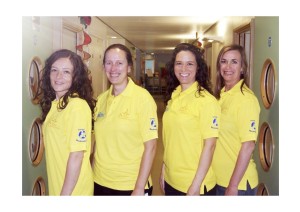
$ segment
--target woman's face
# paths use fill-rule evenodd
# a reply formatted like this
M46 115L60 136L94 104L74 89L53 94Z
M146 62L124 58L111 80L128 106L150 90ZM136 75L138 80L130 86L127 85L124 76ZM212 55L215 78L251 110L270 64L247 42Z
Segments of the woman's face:
M72 84L72 83L74 68L69 58L60 58L53 63L51 67L50 74L50 79L51 85L54 90L56 94L56 99L58 99L64 95L70 88Z
M126 53L122 50L117 48L113 49L111 49L106 52L105 59L104 68L108 79L114 86L118 85L126 87L128 79L127 78L127 74L130 72L131 68L128 64L126 57Z
M222 77L223 77L225 84L225 86L228 85L231 87L238 83L239 82L242 69L241 56L238 50L230 50L226 52L225 52L221 58L220 61L220 72Z
M179 81L182 88L182 91L187 89L188 88L195 82L196 78L196 74L198 67L196 60L196 59L193 53L189 51L180 51L176 56L175 62L174 65L174 71L176 76Z

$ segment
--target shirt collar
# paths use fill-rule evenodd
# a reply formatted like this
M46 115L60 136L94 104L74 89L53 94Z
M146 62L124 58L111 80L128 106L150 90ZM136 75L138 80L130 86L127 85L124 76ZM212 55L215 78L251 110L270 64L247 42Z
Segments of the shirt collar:
M241 79L238 83L233 86L230 90L225 92L225 86L222 88L221 93L222 94L226 93L231 94L238 92L240 92L240 87L243 81L243 79Z
M180 85L176 87L176 89L174 91L172 96L175 95L173 96L177 95L175 96L180 95L186 95L190 93L195 91L196 89L197 91L198 83L196 80L190 87L183 91L182 90L181 86Z
M123 95L121 96L132 96L135 84L131 78L129 76L128 79L128 83L126 87L119 95L119 96ZM113 85L111 85L109 91L109 95L112 96L113 96L112 93Z
M68 96L68 101L71 101L73 99L71 98L79 97L78 93L74 93L73 96L73 97ZM58 101L56 98L51 102L58 104L58 103L63 101L63 96L61 99L60 97Z

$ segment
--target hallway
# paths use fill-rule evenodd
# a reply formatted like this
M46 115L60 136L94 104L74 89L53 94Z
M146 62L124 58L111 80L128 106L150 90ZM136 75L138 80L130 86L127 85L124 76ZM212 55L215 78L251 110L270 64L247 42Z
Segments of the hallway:
M162 116L165 109L164 99L162 95L153 95L157 105L158 125L159 126L158 130L158 134L159 138L158 138L156 155L153 163L152 170L151 175L152 173L153 187L153 194L151 195L155 196L164 195L160 188L159 182L159 178L161 173L161 169L163 158L163 153L162 134Z

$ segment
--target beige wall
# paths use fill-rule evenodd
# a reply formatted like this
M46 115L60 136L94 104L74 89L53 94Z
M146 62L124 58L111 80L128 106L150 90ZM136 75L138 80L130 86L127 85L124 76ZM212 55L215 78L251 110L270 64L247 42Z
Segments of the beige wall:
M244 25L249 24L253 16L247 16L243 17L239 16L235 17L233 16L229 16L231 17L224 17L221 21L217 23L207 31L204 33L203 37L216 37L221 38L221 42L213 42L212 45L212 50L211 63L209 64L211 68L212 84L215 85L216 75L216 60L219 52L224 45L232 44L233 40L233 30L237 28ZM205 41L206 42L202 42L204 47L207 43L207 41Z

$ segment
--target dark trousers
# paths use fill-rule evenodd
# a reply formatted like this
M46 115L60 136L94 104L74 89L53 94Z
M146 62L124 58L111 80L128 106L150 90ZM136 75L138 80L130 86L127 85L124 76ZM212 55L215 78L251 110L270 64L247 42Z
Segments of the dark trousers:
M94 196L130 196L133 191L134 190L117 190L102 186L96 183L94 183ZM145 189L145 195L151 196L152 194L153 188L152 185L149 189Z
M184 196L187 194L176 189L171 186L165 181L165 195L168 196ZM216 187L215 187L209 191L208 192L206 186L204 186L204 194L202 194L200 195L207 196L215 196L216 194Z
M257 187L256 187L252 189L250 186L249 182L247 180L247 190L238 190L238 196L250 196L257 195ZM225 195L226 187L223 187L219 185L217 185L216 188L216 194L217 196L221 196Z

